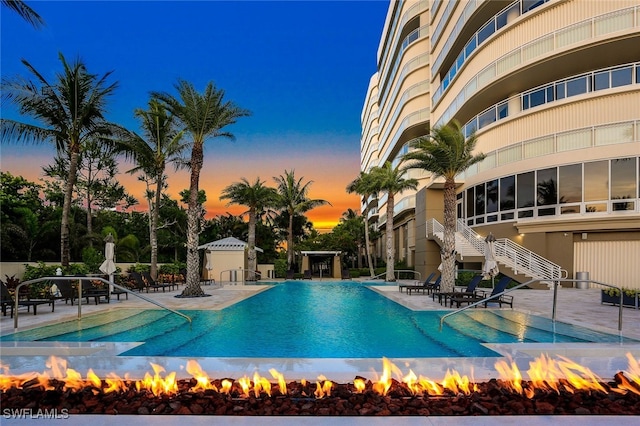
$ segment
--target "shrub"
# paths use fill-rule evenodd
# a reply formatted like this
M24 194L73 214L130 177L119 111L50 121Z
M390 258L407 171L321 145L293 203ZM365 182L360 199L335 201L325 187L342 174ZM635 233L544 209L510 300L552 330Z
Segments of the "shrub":
M90 273L98 273L100 272L99 268L104 260L104 256L99 251L92 247L85 247L82 251L82 259L87 268Z
M136 263L138 264L131 265L127 270L127 272L138 272L140 273L145 272L149 272L150 270L150 266L148 265L142 264Z
M274 269L275 277L280 278L284 278L286 277L287 267L287 263L286 259L275 259L274 264Z
M186 263L182 262L173 262L175 263L170 263L164 264L159 267L159 274L179 274L181 270L186 270Z
M357 278L361 276L360 270L358 269L350 269L349 272L350 277L353 278Z

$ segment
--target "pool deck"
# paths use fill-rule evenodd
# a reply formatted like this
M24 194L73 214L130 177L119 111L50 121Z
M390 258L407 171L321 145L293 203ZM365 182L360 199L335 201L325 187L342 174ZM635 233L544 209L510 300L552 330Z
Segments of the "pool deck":
M45 370L45 361L51 354L65 358L69 366L83 374L91 367L98 375L113 372L122 375L127 371L132 378L140 378L147 372L153 373L149 363L153 362L164 366L167 372L176 371L179 378L191 377L184 370L187 359L160 357L123 357L115 355L131 347L131 343L87 343L61 344L54 342L2 342L0 346L0 362L14 374ZM321 374L337 382L351 382L356 374L373 379L379 377L382 367L381 359L294 359L198 358L197 360L210 377L232 377L251 376L256 371L265 376L270 368L275 368L289 380L313 380ZM488 345L503 356L510 356L522 371L529 369L529 361L541 354L565 356L589 368L597 375L606 380L611 379L615 373L628 369L627 353L631 353L636 359L640 358L640 343L560 343L556 344L504 344ZM558 293L557 320L617 335L619 308L614 306L600 304L600 289L559 288ZM480 381L497 377L494 365L499 358L419 358L419 359L391 359L405 374L410 370L436 380L441 379L449 368ZM171 308L180 310L203 309L222 309L268 288L264 285L225 285L220 287L204 286L204 290L210 297L184 299L174 297L182 291L142 293L150 298ZM78 306L57 302L53 313L48 305L39 305L37 316L20 309L18 331L77 318ZM515 310L552 318L553 290L517 290L513 293ZM373 290L412 310L450 310L433 301L431 295L400 293L397 286L372 285ZM425 418L391 418L386 420L350 418L338 424L373 425L437 425L470 424L462 418L431 417ZM146 301L130 295L128 301L123 296L108 303L82 305L82 316L101 311L123 308L156 308ZM624 307L622 336L640 341L640 310ZM259 424L315 425L325 423L327 419L318 418L292 419L262 417ZM530 424L555 423L559 418L552 416L518 417L502 417L497 424L506 425L524 422ZM607 422L607 418L595 416L568 416L561 420L563 425L581 424L586 425ZM0 334L5 335L14 332L14 321L8 316L0 316ZM229 417L215 424L248 425L252 418ZM494 418L465 418L474 424L496 424ZM205 423L210 417L189 416L189 424ZM142 424L146 416L133 416L126 419L131 425ZM626 419L638 421L630 417L617 417L615 423L628 424ZM86 421L88 416L73 416L77 422ZM90 422L96 423L92 415Z

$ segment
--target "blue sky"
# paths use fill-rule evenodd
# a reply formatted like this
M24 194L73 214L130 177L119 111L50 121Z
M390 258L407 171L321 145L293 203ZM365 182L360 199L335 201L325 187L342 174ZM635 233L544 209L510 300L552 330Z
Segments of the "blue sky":
M26 1L46 20L46 27L38 31L5 8L1 9L1 72L3 77L27 73L19 59L25 58L46 77L52 79L60 69L59 51L70 61L80 56L92 73L102 74L113 70L112 81L119 81L119 88L108 106L110 119L133 130L139 129L131 111L147 104L149 91L173 92L173 84L180 78L190 81L201 91L210 80L225 91L225 97L253 113L228 129L236 136L236 141L219 140L205 146L205 171L211 170L201 183L209 194L208 214L220 214L227 210L218 200L218 189L245 177L251 180L258 176L269 184L286 169L296 169L296 175L314 181L311 197L327 199L338 206L336 211L325 206L324 214L333 214L335 222L347 207L358 208L357 197L344 195L344 187L359 173L360 116L370 76L376 71L376 54L389 3L384 1L75 1ZM27 175L35 171L19 172L25 161L8 161L29 155L29 164L33 170L33 155L39 153L46 165L54 152L50 147L22 147L2 145L2 170ZM175 184L170 183L170 192L177 193L187 185L186 175L173 177ZM2 116L9 119L18 117L10 105L2 105Z

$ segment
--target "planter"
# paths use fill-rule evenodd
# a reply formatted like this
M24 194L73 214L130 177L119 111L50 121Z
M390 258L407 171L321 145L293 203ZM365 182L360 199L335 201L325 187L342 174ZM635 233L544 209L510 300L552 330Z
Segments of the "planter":
M623 292L623 307L632 307L638 310L639 306L639 298L638 294L634 295L635 296L630 296ZM620 302L620 298L619 295L612 296L603 290L601 292L601 304L608 303L613 305L618 306Z

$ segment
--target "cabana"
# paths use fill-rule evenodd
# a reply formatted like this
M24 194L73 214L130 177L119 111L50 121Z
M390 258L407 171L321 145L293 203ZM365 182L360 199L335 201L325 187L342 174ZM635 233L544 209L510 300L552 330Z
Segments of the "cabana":
M248 243L232 237L222 239L198 246L198 250L205 250L204 263L202 274L204 280L212 280L228 282L244 282L246 274L248 271ZM261 248L255 247L255 251L264 252Z

